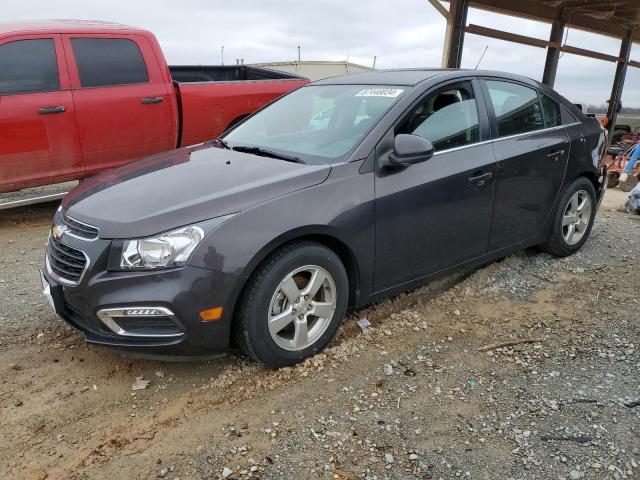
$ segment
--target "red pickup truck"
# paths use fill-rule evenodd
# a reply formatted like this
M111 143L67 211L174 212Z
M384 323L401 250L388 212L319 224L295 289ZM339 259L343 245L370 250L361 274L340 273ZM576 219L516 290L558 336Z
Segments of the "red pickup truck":
M151 32L122 25L102 22L57 20L52 21L0 23L0 192L82 178L103 170L147 155L213 139L229 127L272 100L307 83L306 79L289 74L247 66L191 66L169 67L157 40Z

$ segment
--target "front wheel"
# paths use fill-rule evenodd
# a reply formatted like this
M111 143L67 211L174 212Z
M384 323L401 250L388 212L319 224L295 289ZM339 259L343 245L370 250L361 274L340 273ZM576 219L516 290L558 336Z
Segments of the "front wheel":
M568 256L579 250L586 241L592 228L596 213L597 201L595 190L591 181L584 177L580 177L567 187L560 198L553 220L547 241L542 246L543 250L557 256Z
M272 254L258 269L250 279L240 302L235 321L235 338L243 351L254 359L270 366L279 367L295 364L318 352L328 344L341 324L346 311L349 290L347 273L340 259L333 251L318 243L305 241L288 245Z

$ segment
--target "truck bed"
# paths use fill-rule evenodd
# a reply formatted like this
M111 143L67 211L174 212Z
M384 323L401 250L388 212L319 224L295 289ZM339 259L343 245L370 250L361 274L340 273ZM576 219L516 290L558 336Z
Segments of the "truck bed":
M289 73L249 66L187 66L169 67L177 95L182 121L180 132L179 146L187 146L216 138L226 130L253 112L282 95L307 84L310 80Z
M230 66L169 66L172 78L175 82L182 83L215 82L227 82L250 81L293 79L299 80L303 78L293 74L274 70L242 65Z

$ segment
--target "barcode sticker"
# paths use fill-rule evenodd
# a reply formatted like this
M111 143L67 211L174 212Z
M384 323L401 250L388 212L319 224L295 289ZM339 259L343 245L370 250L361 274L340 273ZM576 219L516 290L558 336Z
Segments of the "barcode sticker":
M369 88L362 90L355 95L358 97L397 97L404 91L403 89L387 88Z

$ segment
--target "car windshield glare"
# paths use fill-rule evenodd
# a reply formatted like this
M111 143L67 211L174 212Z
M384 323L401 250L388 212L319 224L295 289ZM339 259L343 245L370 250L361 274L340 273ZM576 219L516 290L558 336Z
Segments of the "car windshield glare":
M232 146L255 146L265 149L284 152L301 158L307 163L337 163L343 161L369 130L400 97L410 89L405 86L345 85L312 85L297 90L268 106L225 135L224 139Z

